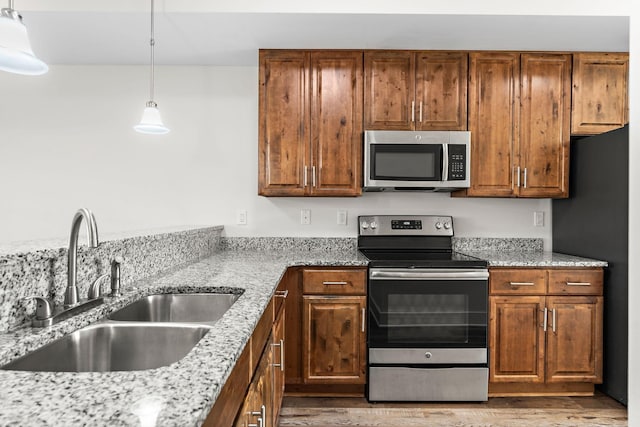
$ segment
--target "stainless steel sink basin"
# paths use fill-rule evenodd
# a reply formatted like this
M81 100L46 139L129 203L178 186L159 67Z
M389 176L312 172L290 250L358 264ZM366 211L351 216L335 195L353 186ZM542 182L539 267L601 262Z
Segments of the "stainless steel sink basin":
M160 322L181 322L212 323L220 319L240 295L236 294L196 293L188 294L165 294L151 295L140 299L107 316L112 320L125 321Z
M151 369L169 365L182 359L200 340L211 329L207 327L187 324L165 324L117 322L91 325L74 332L59 339L2 367L5 370L70 372L90 372L129 371Z

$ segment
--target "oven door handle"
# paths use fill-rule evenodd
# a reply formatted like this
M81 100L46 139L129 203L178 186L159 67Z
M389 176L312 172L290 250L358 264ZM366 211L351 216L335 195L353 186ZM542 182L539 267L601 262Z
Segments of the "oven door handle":
M398 269L389 268L381 269L372 268L369 272L369 277L374 280L376 279L399 280L487 280L489 276L488 270L484 269L422 269L418 270Z

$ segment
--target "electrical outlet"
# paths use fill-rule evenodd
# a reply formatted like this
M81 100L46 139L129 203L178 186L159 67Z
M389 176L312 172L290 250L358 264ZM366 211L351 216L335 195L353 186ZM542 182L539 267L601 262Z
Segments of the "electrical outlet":
M534 226L537 227L543 227L544 225L544 212L542 211L535 211L534 214Z
M338 210L337 213L337 224L340 225L347 225L347 210Z
M241 209L237 211L237 215L236 222L238 225L246 225L247 223L247 212L245 209Z
M300 212L300 223L304 225L309 225L311 222L311 211L308 209L302 209Z

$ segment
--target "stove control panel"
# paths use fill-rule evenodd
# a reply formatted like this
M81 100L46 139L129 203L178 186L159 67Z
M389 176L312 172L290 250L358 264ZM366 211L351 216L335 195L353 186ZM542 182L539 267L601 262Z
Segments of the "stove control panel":
M383 235L394 236L411 235L434 236L453 236L453 220L451 216L420 215L416 216L396 215L378 215L376 216L360 216L358 219L359 227L358 234L364 236L379 236Z

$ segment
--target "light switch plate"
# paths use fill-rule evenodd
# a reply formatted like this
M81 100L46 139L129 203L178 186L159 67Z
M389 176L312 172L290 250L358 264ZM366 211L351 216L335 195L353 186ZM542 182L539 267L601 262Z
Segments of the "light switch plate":
M348 213L347 215L347 210L338 210L337 213L337 224L340 225L347 225L347 219Z
M543 227L544 225L544 212L542 211L535 211L534 214L534 226L539 227Z

